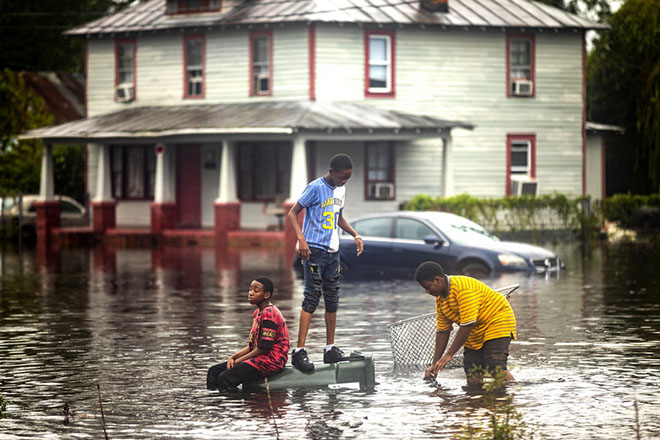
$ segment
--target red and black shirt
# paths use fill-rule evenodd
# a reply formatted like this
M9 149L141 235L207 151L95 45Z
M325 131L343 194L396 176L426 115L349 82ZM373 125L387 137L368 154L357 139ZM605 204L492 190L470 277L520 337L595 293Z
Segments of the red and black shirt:
M254 311L252 328L250 332L249 344L250 350L257 348L263 348L269 351L265 354L256 356L247 360L246 362L259 370L265 376L278 372L284 368L288 359L288 353L290 345L288 329L285 321L281 313L277 307L273 305L269 305L260 312L258 308Z

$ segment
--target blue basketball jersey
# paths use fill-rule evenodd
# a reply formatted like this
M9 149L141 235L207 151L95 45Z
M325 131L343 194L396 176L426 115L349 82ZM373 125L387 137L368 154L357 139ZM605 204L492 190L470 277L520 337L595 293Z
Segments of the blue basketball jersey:
M329 185L321 176L308 184L298 201L301 206L306 209L302 231L309 246L323 249L329 252L337 252L339 248L339 233L337 223L344 205L345 193L345 186L335 187Z

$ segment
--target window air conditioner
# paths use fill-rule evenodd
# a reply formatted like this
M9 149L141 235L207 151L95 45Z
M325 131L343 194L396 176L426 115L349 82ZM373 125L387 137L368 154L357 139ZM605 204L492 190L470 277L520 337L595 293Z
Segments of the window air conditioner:
M533 82L529 80L523 79L513 79L513 94L519 96L528 96L532 95L533 91Z
M128 102L134 100L134 88L132 83L123 83L116 86L116 98L118 102Z
M511 176L511 195L518 196L525 195L529 195L534 196L538 195L538 187L539 185L537 181L526 176Z
M394 192L394 183L370 183L369 193L372 199L389 199L393 198Z

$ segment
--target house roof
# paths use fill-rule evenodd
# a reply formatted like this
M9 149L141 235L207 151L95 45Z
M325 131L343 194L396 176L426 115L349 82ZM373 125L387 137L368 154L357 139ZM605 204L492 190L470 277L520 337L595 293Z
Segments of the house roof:
M223 1L226 6L221 11L195 14L176 14L170 15L166 13L166 0L150 0L64 32L69 35L84 35L149 31L196 27L297 22L357 23L382 25L391 24L406 25L419 24L452 27L501 28L571 29L607 29L607 25L591 21L539 2L528 0L449 0L449 13L436 13L427 11L421 7L419 0L263 0Z
M80 119L85 117L85 87L82 75L63 72L19 72L19 75L30 89L36 94L44 100L47 109L55 118L55 123L60 123Z
M388 110L358 103L295 101L265 102L173 106L137 107L59 125L30 130L21 135L20 139L41 139L52 142L90 142L108 140L127 140L180 138L184 136L188 139L210 136L245 135L249 134L264 135L288 135L301 132L347 134L408 134L412 135L446 133L456 127L472 129L473 125L465 122L444 120L433 117Z

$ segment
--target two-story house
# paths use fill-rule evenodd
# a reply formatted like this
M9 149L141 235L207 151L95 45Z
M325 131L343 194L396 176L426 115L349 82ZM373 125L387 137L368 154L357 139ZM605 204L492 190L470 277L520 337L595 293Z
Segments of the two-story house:
M87 143L87 180L96 230L134 226L149 227L155 232L180 227L215 228L219 235L237 228L263 228L274 219L262 211L264 203L277 199L295 200L308 181L326 172L331 155L347 152L354 160L353 176L348 185L346 216L394 209L417 194L503 196L521 190L523 181L532 192L585 193L587 184L587 134L585 116L585 32L604 26L538 2L520 0L150 0L65 33L86 38L87 117L83 120L29 132L26 136L46 141L41 192L47 198L52 192L48 145L58 142Z

